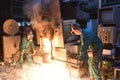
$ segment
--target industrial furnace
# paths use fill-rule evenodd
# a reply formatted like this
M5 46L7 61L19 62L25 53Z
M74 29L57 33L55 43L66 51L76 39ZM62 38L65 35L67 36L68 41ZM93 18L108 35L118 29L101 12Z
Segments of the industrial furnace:
M51 57L53 56L56 58L58 57L54 56L57 54L57 51L54 55L53 49L54 51L54 48L64 48L63 32L62 25L62 21L60 11L60 7L59 0L32 0L34 1L29 0L25 0L24 7L24 15L25 15L30 19L31 25L33 29L35 32L36 36L36 40L37 44L39 47L40 54L42 54L43 62L49 62ZM32 58L36 58L38 57L40 60L40 56L37 56L37 55ZM62 53L61 55L63 55Z

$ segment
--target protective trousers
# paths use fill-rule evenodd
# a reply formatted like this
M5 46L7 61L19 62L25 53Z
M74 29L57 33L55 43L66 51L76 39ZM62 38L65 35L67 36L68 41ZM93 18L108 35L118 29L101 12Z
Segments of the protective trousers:
M20 55L19 63L22 64L24 60L23 61L24 55L25 54L27 60L30 65L32 62L32 58L30 56L28 49L24 49L24 52L25 53Z
M98 48L100 49L97 49L96 53L97 52L96 54L98 55L91 57L89 57L88 62L89 68L90 78L92 78L96 80L101 80L100 72L99 71L98 67L99 63L102 58L102 53L101 55L102 51L102 48Z
M100 74L98 68L99 60L94 57L90 57L88 61L89 68L90 78L97 80L101 80Z

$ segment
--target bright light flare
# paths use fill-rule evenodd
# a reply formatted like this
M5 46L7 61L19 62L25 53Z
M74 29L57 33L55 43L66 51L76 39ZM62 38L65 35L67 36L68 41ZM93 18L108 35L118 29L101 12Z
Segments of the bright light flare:
M70 78L68 72L65 67L60 64L56 63L49 63L49 64L35 65L30 66L32 65L23 65L23 68L19 74L20 74L21 78L21 80L70 80Z
M68 68L66 68L65 64L62 63L57 61L52 61L54 62L46 64L42 63L41 65L35 65L37 64L33 65L28 65L24 64L23 67L24 68L19 71L17 72L19 72L19 76L20 78L16 80L82 80L80 79L76 79L78 78L71 77L69 72L70 72ZM84 80L86 80L85 78Z
M45 38L41 38L40 41L41 46L40 44L40 50L44 53L51 53L51 41L47 38L43 37Z
M44 51L45 49L46 53L50 53L51 51L51 43L49 39L48 38L44 38L44 43L43 41L44 47Z

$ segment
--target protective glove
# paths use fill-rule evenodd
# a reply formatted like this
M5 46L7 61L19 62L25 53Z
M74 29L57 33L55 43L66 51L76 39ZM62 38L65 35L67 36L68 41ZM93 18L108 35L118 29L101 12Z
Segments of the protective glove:
M36 54L36 50L33 50L33 54L30 55L35 55Z
M23 55L25 51L23 49L21 52L21 55Z

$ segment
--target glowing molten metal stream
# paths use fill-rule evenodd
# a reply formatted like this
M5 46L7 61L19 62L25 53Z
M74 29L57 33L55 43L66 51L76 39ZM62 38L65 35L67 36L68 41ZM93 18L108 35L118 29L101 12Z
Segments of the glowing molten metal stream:
M51 51L51 43L49 39L47 38L43 38L43 42L44 48L45 53L50 53Z

